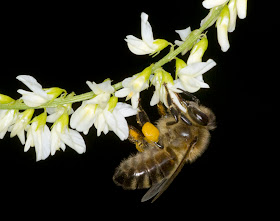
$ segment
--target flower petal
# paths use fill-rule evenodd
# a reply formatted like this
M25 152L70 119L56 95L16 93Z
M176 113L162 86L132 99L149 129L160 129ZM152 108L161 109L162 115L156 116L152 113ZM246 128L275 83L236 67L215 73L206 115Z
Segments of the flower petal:
M147 43L142 40L135 37L131 35L128 35L125 40L126 41L131 52L137 55L143 55L150 54L154 52L154 49L150 47Z
M239 18L242 19L246 18L247 12L247 0L237 0L237 13Z
M42 87L37 81L34 77L27 75L20 75L15 78L17 79L23 83L32 91L37 94L46 99L48 99L47 91L46 93L42 88Z
M43 97L35 93L27 91L21 89L20 88L17 92L21 94L22 94L22 99L27 106L32 107L36 107L41 105L44 104L50 100L46 99Z
M106 122L106 124L108 124L109 125L111 130L115 131L117 128L117 122L115 118L114 119L114 115L109 111L105 110L103 111Z
M124 117L129 117L137 114L137 109L135 109L130 105L126 103L118 102L113 112L116 111L117 111Z
M70 122L70 126L80 132L82 132L86 135L93 124L95 119L95 113L96 105L92 104L87 104L83 103L73 114L71 117Z
M215 61L211 59L210 59L206 62L201 62L193 63L189 65L188 65L184 68L183 68L179 71L178 75L180 78L183 74L184 75L191 77L196 77L200 75L201 75L209 70L216 65Z
M148 15L146 13L142 12L141 15L141 34L143 41L149 45L151 47L153 47L153 42L154 40L153 35L152 28L149 22L148 21Z
M129 96L130 90L129 88L123 88L121 89L116 92L115 91L115 96L118 97L126 97L128 94Z
M80 154L85 153L86 149L86 145L84 140L80 133L74 130L70 129L66 129L65 132L66 133L61 133L60 136L61 140L67 145L73 149Z
M131 99L132 107L135 109L139 108L138 107L139 100L140 94L141 93L137 93L133 95Z
M176 33L178 33L182 41L185 41L187 37L191 32L191 27L187 27L186 29L179 30L175 30Z

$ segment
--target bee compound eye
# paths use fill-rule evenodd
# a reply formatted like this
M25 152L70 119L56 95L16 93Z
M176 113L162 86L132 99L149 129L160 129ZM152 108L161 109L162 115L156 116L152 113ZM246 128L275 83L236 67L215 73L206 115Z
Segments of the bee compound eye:
M209 121L209 120L206 114L205 114L201 111L195 107L191 106L188 109L190 117L197 123L203 126L207 126L207 125Z

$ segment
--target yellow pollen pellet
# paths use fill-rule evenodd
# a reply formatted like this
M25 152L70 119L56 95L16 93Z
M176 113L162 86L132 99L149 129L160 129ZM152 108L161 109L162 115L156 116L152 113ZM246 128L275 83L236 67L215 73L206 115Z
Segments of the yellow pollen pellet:
M159 135L159 131L154 125L149 122L148 122L144 124L142 128L142 133L143 133L145 137L148 142L158 142Z

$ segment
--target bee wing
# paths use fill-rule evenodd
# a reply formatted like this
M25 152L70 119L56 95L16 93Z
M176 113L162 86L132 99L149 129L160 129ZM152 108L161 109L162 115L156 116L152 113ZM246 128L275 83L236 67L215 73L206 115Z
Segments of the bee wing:
M152 201L152 203L162 195L162 194L169 186L173 181L178 174L180 172L184 165L187 157L188 157L189 153L195 144L197 140L197 138L194 139L194 140L187 150L183 157L181 161L178 165L173 174L168 178L163 179L162 181L157 184L152 186L143 197L142 196L141 202L144 202L154 197L155 195L155 197Z

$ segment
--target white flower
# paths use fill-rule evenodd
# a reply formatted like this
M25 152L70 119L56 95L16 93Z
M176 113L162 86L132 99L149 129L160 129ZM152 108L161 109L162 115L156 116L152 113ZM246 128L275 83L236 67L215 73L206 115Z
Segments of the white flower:
M193 46L193 47L188 58L187 63L188 65L194 63L203 61L202 60L202 58L208 46L208 41L206 36L205 36L200 40Z
M183 68L177 68L177 74L180 80L175 82L175 86L191 93L198 91L201 88L209 88L209 85L204 82L203 79L202 75L216 65L216 63L211 59L210 59L206 62L201 62L193 63L188 65Z
M16 120L15 124L10 127L9 130L11 132L10 136L11 138L17 135L18 136L20 140L23 145L25 144L25 135L24 131L27 127L33 115L34 111L34 109L28 109L23 112L18 114L17 120Z
M153 106L157 104L161 101L168 109L169 107L167 101L167 94L166 87L168 91L173 102L174 103L184 112L186 112L186 110L181 104L177 97L176 93L181 93L182 91L177 89L176 85L174 85L173 79L170 74L162 69L159 69L155 71L155 75L151 76L151 82L155 87L155 91L150 102L150 105ZM166 86L164 86L165 83Z
M75 111L71 118L70 122L70 126L80 132L83 132L86 136L88 133L90 128L92 127L96 117L95 113L98 105L100 109L104 109L107 105L109 101L111 95L114 91L114 89L111 85L111 80L108 79L103 82L99 84L94 83L96 82L91 82L87 81L88 86L90 87L93 92L94 92L95 96L92 100L84 101L80 107Z
M0 110L0 139L4 139L3 138L8 130L10 126L11 126L15 123L17 118L18 112L17 110Z
M225 52L230 48L230 46L228 38L228 30L230 22L230 14L228 6L225 6L222 11L220 15L217 20L216 24L217 28L217 32L218 42L220 46L222 51Z
M242 19L246 18L247 10L247 0L230 0L230 3L229 1L228 6L230 14L230 19L229 23L228 32L232 32L235 30L236 24L237 14L239 18Z
M127 139L129 134L129 130L127 122L125 118L125 117L129 117L137 114L137 109L132 108L132 106L128 104L120 102L118 102L112 113L114 120L115 118L116 124L116 128L114 128L111 126L110 126L116 135L122 140L123 140Z
M127 35L125 41L126 41L131 52L137 55L153 54L154 53L158 52L164 48L168 45L168 41L160 39L154 40L153 35L152 28L149 22L148 21L148 15L142 11L141 16L141 30L142 40L132 35Z
M247 14L247 0L236 0L237 2L237 6L236 4L238 16L241 20L242 19L246 18Z
M116 97L126 97L126 101L127 100L131 99L132 107L136 109L138 107L138 103L140 95L140 92L144 90L149 87L148 81L151 74L151 70L152 66L145 68L141 73L135 75L132 77L126 78L122 83L123 88L117 91L115 94Z
M56 87L51 88L47 89L43 89L41 85L38 83L36 79L31 76L27 75L21 75L17 76L17 79L26 85L32 92L27 91L20 89L16 92L22 94L22 98L21 98L27 106L32 107L36 107L46 103L54 99L60 95L64 90Z
M73 105L69 104L64 104L66 105L59 106L55 108L46 108L49 115L48 114L47 119L46 121L50 123L54 123L61 115L65 113L65 110L69 116L70 115L74 112L71 106Z
M25 144L24 151L27 152L30 148L35 146L36 156L36 161L44 160L49 156L51 151L50 149L51 133L47 125L45 124L46 120L46 114L45 112L40 115L34 118L32 123L28 129L27 130L27 139Z
M86 81L87 84L93 92L94 92L95 96L94 98L88 101L85 102L88 104L98 104L102 106L103 109L107 104L110 98L110 95L115 91L113 87L111 85L111 81L110 79L106 79L105 81L99 84L97 84L94 82Z
M76 131L68 128L69 117L67 113L65 113L55 122L51 131L51 155L54 155L56 151L60 148L64 151L65 151L67 145L73 149L80 154L84 153L86 150L86 145L84 140L82 136Z
M116 105L109 102L106 108L104 109L97 107L96 114L96 119L94 123L95 126L97 130L97 136L100 136L102 131L106 135L109 131L113 131L121 140L123 140L127 139L129 134L129 130L127 122L125 118L136 114L137 113L137 109L133 109L129 104L119 102L118 101ZM112 102L115 103L117 100L112 97ZM111 105L115 106L113 110L112 111Z
M95 116L96 109L98 105L96 104L88 104L85 102L83 102L81 106L72 114L70 121L70 126L80 132L82 132L86 135L88 134L89 130L93 125L94 121L96 117Z
M175 40L175 44L179 46L181 46L190 34L191 32L191 28L189 27L185 28L187 29L179 30L175 30L176 33L178 33L182 41L179 40ZM184 55L193 47L188 47L190 48L186 48L183 52L182 50L181 54Z

